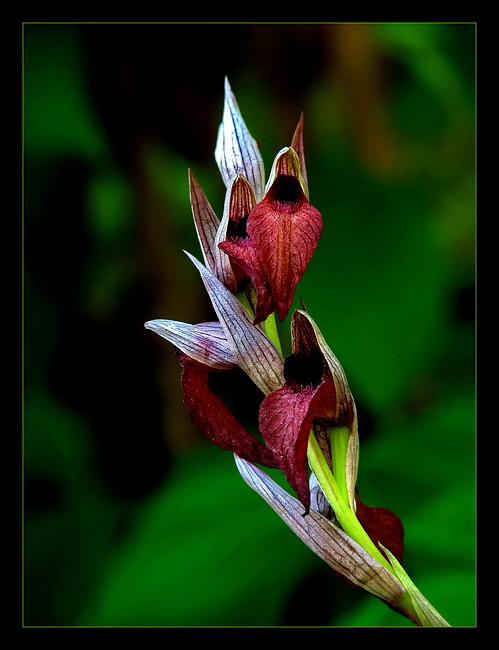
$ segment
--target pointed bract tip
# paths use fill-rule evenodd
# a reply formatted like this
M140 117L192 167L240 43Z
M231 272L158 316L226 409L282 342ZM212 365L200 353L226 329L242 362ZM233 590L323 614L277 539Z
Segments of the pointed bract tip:
M300 162L300 168L303 184L303 188L308 199L309 197L309 192L305 160L303 140L304 113L302 112L297 126L294 133L291 146L298 155Z
M302 111L294 133L291 146L297 151L303 146L302 137L303 139L304 115L303 111Z
M227 76L225 76L224 81L224 87L225 99L227 100L231 100L235 103L236 102L235 97L232 91L232 89Z

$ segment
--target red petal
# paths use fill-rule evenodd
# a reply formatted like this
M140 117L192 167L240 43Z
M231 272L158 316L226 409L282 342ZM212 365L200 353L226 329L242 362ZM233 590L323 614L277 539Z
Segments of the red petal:
M259 427L265 442L272 451L279 462L279 467L284 474L288 482L304 506L308 510L310 506L310 491L308 477L307 452L308 441L317 404L322 397L322 391L325 384L320 384L316 387L306 386L298 390L290 385L286 385L268 395L261 404L259 419Z
M356 511L357 517L365 530L373 542L377 547L379 542L393 554L401 564L404 546L403 538L404 536L404 530L401 520L388 509L380 508L372 508L363 504L357 494L356 499L357 506Z
M252 242L248 237L247 239L227 240L219 244L219 248L230 257L231 261L243 271L250 279L257 293L257 301L254 324L257 324L265 320L275 309L272 295L266 274L261 262L258 258Z
M278 464L271 451L244 429L232 415L221 400L209 389L208 380L211 369L182 353L178 352L182 370L181 382L185 407L193 424L214 444L225 450L229 450L246 460L263 465L270 468L277 468Z
M311 258L319 240L322 230L322 216L305 198L301 189L291 187L291 191L282 191L282 183L299 183L294 177L280 175L276 180L263 201L256 206L248 217L247 230L258 256L261 260L266 272L279 319L284 320L292 304L295 290ZM288 200L290 193L293 200ZM299 198L295 200L294 192Z

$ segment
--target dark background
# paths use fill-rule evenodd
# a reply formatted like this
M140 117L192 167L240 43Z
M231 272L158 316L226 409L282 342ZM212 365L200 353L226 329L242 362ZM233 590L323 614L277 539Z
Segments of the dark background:
M23 24L24 323L24 624L28 626L390 626L411 624L368 595L349 588L312 554L240 478L231 456L210 445L190 424L182 406L177 358L171 345L142 327L152 317L198 322L213 318L198 275L182 249L200 257L188 199L187 170L190 166L220 217L225 192L213 155L223 104L223 80L227 74L247 125L260 145L267 173L278 150L289 144L302 110L305 116L305 146L311 201L324 215L324 235L294 298L302 298L346 372L360 415L361 454L358 488L366 505L391 508L404 522L406 537L404 567L422 592L453 626L475 626L475 418L474 349L475 223L475 25L415 23L351 24L36 24ZM234 395L247 394L245 381L234 384ZM287 346L289 317L280 330Z

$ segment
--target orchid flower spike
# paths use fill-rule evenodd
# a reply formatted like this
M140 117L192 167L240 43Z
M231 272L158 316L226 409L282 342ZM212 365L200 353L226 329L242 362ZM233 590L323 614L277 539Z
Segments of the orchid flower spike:
M214 444L233 453L242 478L253 488L306 544L338 574L357 587L361 587L422 626L447 627L447 623L414 586L402 567L404 529L400 520L389 510L365 506L356 490L359 450L357 411L344 370L306 309L294 310L291 320L291 352L283 356L273 313L283 322L292 307L295 291L316 249L323 228L322 215L309 203L309 191L303 147L303 115L289 146L281 149L274 160L267 183L258 146L246 127L226 78L223 116L214 153L226 190L221 220L217 215L190 169L189 174L190 203L204 262L186 253L198 271L212 305L217 320L196 324L160 319L147 321L144 326L169 341L175 347L181 367L181 383L184 405L193 424ZM224 373L242 370L262 393L257 415L259 436L247 431L211 387L212 373ZM281 471L296 497L277 485L257 465Z

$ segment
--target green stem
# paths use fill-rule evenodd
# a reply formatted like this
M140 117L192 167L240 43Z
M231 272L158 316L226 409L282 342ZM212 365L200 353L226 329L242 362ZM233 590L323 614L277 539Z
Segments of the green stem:
M276 348L282 357L282 350L274 312L272 312L263 323L266 335ZM254 311L248 298L244 292L236 293L236 297L239 301L246 309L248 313L253 315Z
M346 473L346 466L349 437L351 434L348 427L333 427L331 431L332 473L336 480L341 496L346 503L349 503L349 498Z
M265 321L265 332L270 341L272 342L282 357L282 350L278 331L275 316L275 312L272 312Z
M348 503L348 497L345 497L330 469L323 455L315 436L312 431L309 439L308 448L308 458L311 468L315 475L343 530L355 541L361 546L378 562L393 575L392 567L372 541L363 528Z
M312 430L308 445L308 457L309 463L327 499L334 511L336 517L343 530L401 583L405 590L397 606L399 610L407 615L409 619L417 625L427 627L449 627L449 624L422 595L416 588L403 568L389 551L385 549L390 560L389 562L369 537L350 507L346 487L346 481L339 480L333 475ZM342 454L346 448L345 441L345 429L333 429L333 460L335 447ZM338 463L344 462L339 458ZM337 434L335 444L334 436Z
M254 313L251 305L245 293L244 292L240 292L235 294L235 296L241 304L245 307L249 314L253 314Z

